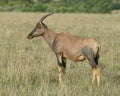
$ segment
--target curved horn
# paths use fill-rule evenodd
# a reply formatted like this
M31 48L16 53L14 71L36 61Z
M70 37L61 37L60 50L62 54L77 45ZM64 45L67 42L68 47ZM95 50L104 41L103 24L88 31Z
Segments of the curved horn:
M47 17L53 14L53 13L54 12L50 13L42 17L39 22L40 23L43 25L44 25L43 20Z

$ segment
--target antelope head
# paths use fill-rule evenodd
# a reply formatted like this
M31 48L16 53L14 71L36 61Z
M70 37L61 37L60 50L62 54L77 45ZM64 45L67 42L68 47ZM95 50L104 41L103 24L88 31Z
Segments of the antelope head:
M32 31L32 32L29 33L27 37L29 38L27 39L31 39L35 37L42 36L44 34L45 30L47 27L43 22L44 19L49 16L53 14L54 13L49 13L51 14L48 14L42 17L38 23L37 23L35 27Z

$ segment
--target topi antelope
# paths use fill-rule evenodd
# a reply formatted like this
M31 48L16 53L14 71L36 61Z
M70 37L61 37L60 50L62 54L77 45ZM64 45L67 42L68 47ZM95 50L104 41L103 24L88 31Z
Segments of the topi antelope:
M28 39L31 39L35 37L41 36L45 39L48 44L53 50L54 51L57 58L58 65L59 77L59 82L61 82L62 81L63 73L65 73L66 63L66 59L69 59L73 61L82 61L87 59L89 62L91 66L93 71L93 73L92 84L95 80L96 78L98 86L100 85L100 69L98 65L99 54L100 46L95 39L91 38L80 37L71 35L66 33L55 33L46 26L43 22L44 19L49 16L53 14L53 12L42 17L35 27L32 31L28 36Z

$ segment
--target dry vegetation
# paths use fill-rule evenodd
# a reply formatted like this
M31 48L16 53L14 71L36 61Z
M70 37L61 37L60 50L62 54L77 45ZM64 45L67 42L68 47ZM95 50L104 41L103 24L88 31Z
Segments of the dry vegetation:
M58 80L58 74L56 61L56 57L47 44L42 38L37 38L29 41L26 37L27 35L33 28L40 18L40 17L44 15L43 13L0 13L0 71L0 96L119 96L120 90L120 18L120 14L114 14L116 13L110 14L55 14L48 18L45 21L48 26L56 32L67 32L71 34L82 36L95 37L100 43L102 47L101 50L101 56L99 61L101 68L101 86L98 88L95 83L93 86L91 83L92 75L92 69L87 61L78 63L69 61L67 62L66 79L59 87Z

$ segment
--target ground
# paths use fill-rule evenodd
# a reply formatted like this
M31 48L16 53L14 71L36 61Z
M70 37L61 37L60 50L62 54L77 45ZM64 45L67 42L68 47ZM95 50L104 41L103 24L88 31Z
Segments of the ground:
M0 53L0 92L1 96L119 96L120 88L120 38L120 13L102 14L82 14L78 13L72 14L55 14L49 17L45 21L46 25L57 33L62 32L66 32L77 36L94 37L101 44L101 48L99 64L101 68L101 84L99 88L96 84L91 84L92 76L92 71L91 67L87 61L81 62L76 63L68 60L67 63L66 75L66 79L60 86L58 83L58 78L57 61L55 55L44 40L43 38L37 38L32 40L28 40L27 37L28 33L30 33L36 24L39 20L41 16L45 15L45 13L25 13L10 12L6 13L0 13L0 48L1 52Z

